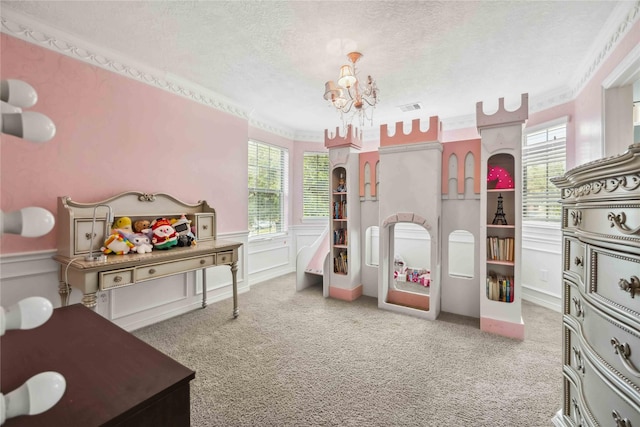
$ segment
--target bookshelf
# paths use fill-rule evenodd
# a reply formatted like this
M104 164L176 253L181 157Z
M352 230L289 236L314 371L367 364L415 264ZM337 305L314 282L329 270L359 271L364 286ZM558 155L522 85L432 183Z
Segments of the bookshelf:
M517 339L524 339L524 325L521 312L521 256L522 234L521 229L522 203L521 160L522 126L528 116L528 96L523 93L521 107L515 111L504 110L504 101L500 98L498 111L492 115L485 115L482 109L482 103L477 103L477 121L481 139L481 159L480 242L486 242L480 245L480 324L481 330Z
M336 167L332 173L331 197L332 205L332 231L331 236L332 258L332 266L334 274L347 275L349 266L348 259L348 245L349 241L347 192L346 171L344 167Z

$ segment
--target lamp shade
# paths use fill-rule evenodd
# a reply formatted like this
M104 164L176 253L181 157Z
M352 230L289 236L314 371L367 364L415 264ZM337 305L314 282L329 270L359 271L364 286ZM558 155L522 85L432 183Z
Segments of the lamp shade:
M37 94L34 88L24 81L14 79L0 80L0 100L8 103L14 106L22 108L28 108L36 104L37 100Z
M338 80L338 84L343 87L349 88L356 82L356 78L353 73L352 68L348 65L343 65L340 70L340 76Z
M50 232L53 228L55 224L55 219L49 211L43 208L37 207L26 207L20 210L6 213L0 211L0 235L4 233L18 234L24 237L40 237Z
M325 84L325 88L324 99L326 100L330 100L335 97L340 95L340 89L336 84L334 81L327 81Z

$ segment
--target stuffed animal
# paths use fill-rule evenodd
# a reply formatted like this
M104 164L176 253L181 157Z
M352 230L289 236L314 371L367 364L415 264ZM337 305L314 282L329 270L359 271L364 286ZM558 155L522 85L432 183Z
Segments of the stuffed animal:
M196 245L196 240L195 236L191 230L190 223L191 225L191 220L188 220L184 214L178 219L171 224L178 234L178 246L183 247L188 247Z
M112 231L120 230L125 233L129 233L129 234L133 233L132 222L130 218L125 216L124 216L115 220L114 225L113 223Z
M135 246L130 250L139 254L149 253L152 252L153 247L151 244L151 239L146 235L142 233L136 233L129 236L129 239Z
M141 233L147 236L151 240L153 236L153 234L151 228L151 222L148 220L144 219L142 220L136 220L133 224L133 229L134 233Z
M151 224L151 228L153 233L152 240L151 240L155 249L167 249L177 245L178 243L178 235L175 230L171 225L168 219L164 218L156 218Z
M128 254L135 245L129 241L124 233L118 232L114 232L106 239L104 245L101 250L104 254L108 254L112 253L120 255Z

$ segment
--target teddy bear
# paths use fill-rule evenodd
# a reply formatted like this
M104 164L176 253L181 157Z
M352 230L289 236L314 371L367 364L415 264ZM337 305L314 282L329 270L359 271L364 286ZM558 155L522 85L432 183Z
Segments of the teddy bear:
M180 218L172 222L172 225L178 234L178 247L188 247L196 245L196 241L195 236L191 230L191 220L188 220L184 214Z
M153 247L151 244L151 239L146 235L142 233L136 233L129 236L129 240L133 243L134 247L130 250L139 254L149 253L152 252Z
M154 249L167 249L177 245L178 243L178 235L175 230L171 225L169 220L165 218L158 218L151 222L151 228L153 235L151 240L153 244Z
M141 233L147 236L151 240L153 236L153 234L151 228L151 222L148 220L144 219L142 220L136 220L133 224L133 232L136 233Z
M120 255L128 254L134 246L134 244L130 242L124 233L117 231L108 236L108 237L105 241L104 246L100 248L104 254L108 254L112 253Z

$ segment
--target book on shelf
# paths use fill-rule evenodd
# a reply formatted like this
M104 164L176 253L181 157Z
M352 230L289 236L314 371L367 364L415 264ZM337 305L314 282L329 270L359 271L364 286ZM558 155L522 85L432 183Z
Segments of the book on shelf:
M490 271L487 276L486 282L486 294L488 299L496 301L507 302L513 302L514 298L514 280L513 276L498 275L497 273Z
M334 258L334 273L347 274L348 268L347 256L347 252L345 251L340 251Z
M347 204L346 200L341 200L343 201L334 201L333 204L333 218L336 219L346 219L347 217Z
M338 229L334 230L333 243L335 245L346 245L348 244L347 233L347 229L343 228Z
M514 237L501 238L494 236L487 236L487 259L491 260L514 262L515 242Z

